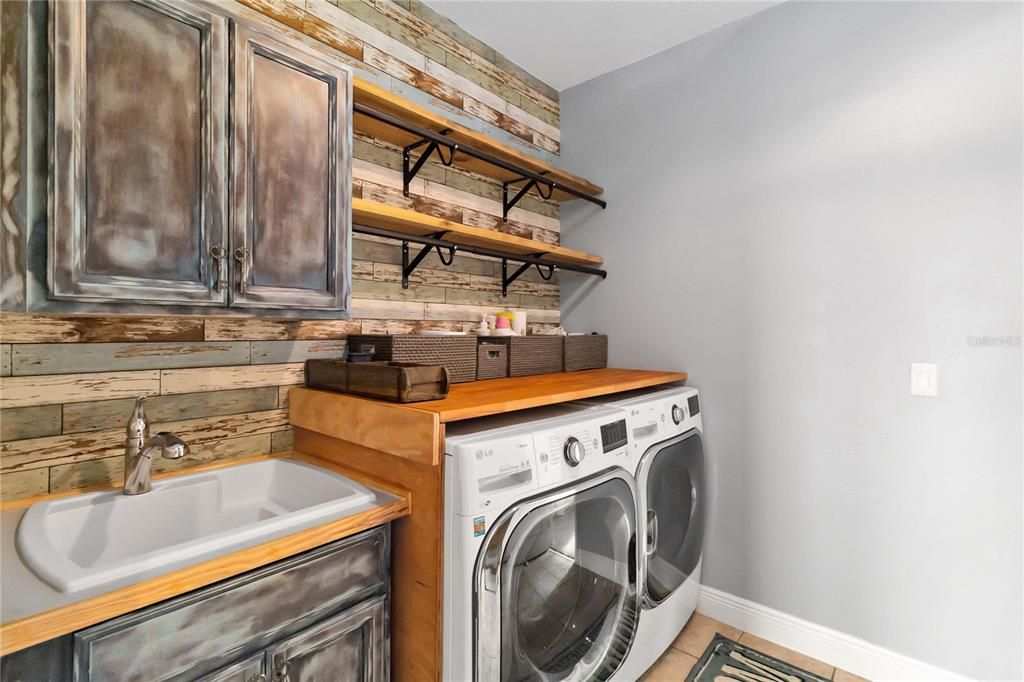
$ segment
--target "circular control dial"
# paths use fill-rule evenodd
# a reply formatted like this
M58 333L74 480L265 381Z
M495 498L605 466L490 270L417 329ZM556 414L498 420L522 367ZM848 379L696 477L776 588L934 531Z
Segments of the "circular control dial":
M671 414L673 422L678 426L685 418L685 413L682 407L678 405L673 405L671 410Z
M570 466L577 466L584 458L586 453L585 446L575 437L569 437L565 442L563 449L565 459Z

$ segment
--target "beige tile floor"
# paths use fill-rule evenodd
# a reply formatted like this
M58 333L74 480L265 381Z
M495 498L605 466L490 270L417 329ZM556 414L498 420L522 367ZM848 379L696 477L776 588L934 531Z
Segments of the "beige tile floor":
M830 665L732 627L696 612L683 631L668 650L644 676L643 682L682 682L717 633L738 641L769 655L836 682L867 682L862 678L851 674Z

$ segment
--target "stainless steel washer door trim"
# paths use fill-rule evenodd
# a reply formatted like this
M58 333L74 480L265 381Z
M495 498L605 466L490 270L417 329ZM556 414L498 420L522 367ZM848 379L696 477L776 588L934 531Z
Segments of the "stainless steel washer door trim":
M634 529L638 528L636 514L639 501L635 479L628 471L619 467L613 467L597 474L524 500L508 508L497 518L484 540L474 569L473 612L473 658L474 682L487 682L501 679L501 604L503 592L501 578L502 563L505 559L510 536L524 518L532 511L617 479L622 481L627 485L633 500L632 512ZM630 589L638 613L640 607L637 571L630 579ZM497 658L481 655L484 649L498 653ZM634 542L634 555L638 554L639 542ZM490 662L494 660L498 661L496 671ZM630 634L630 646L635 632L635 628ZM634 535L641 535L635 530Z
M693 437L703 437L699 428L693 428L683 433L651 445L644 453L638 463L635 478L636 486L639 492L638 497L638 514L640 518L648 519L648 515L653 513L648 504L647 495L647 479L653 458L664 449ZM642 606L646 609L656 607L668 599L670 595L660 600L655 600L649 596L648 584L648 565L649 561L647 533L639 533L638 537L643 544L639 549L638 580ZM696 504L696 496L691 504L691 513ZM655 513L654 525L658 524ZM655 548L650 549L652 553Z

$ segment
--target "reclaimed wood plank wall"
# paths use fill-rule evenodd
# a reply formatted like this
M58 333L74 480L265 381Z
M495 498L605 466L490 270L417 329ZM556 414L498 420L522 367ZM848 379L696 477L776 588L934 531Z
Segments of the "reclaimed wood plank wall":
M413 276L409 289L401 289L400 244L356 235L353 244L353 320L347 321L156 317L75 317L3 313L0 327L0 500L8 500L120 481L122 476L124 426L135 395L148 394L147 410L154 429L173 430L192 445L192 455L181 460L153 462L157 471L287 449L292 442L287 416L289 387L301 384L304 359L341 355L348 334L474 329L482 313L509 308L525 309L533 327L559 324L559 284L530 273L515 282L507 298L500 297L500 262L463 253L446 269L433 253ZM467 125L550 161L559 150L559 94L420 2L404 0L240 0L247 10L289 27L299 39L325 44L359 76ZM415 180L408 198L401 193L401 150L357 134L354 141L353 192L356 196L551 243L559 242L559 205L532 196L524 199L505 225L501 221L501 185L487 178L430 162Z

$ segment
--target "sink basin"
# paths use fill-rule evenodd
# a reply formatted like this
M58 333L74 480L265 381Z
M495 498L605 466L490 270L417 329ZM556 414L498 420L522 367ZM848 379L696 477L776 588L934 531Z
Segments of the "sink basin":
M290 459L272 459L200 473L183 475L154 482L150 493L125 497L120 490L88 494L32 504L18 525L17 544L24 563L42 580L63 593L102 587L111 589L267 541L369 508L378 498L372 490L340 474Z

